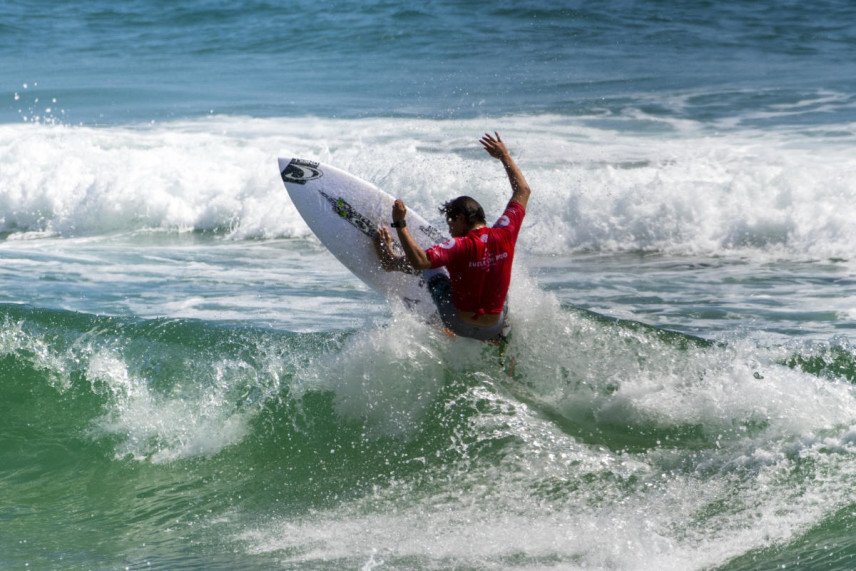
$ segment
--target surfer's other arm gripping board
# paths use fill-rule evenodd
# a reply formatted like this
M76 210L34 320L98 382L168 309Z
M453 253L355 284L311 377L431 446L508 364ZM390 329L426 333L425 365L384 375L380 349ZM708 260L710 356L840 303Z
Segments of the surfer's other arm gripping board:
M436 320L436 308L427 287L425 272L430 275L445 272L445 268L407 274L399 272L387 272L380 267L374 244L374 237L379 227L388 224L394 198L370 183L339 169L322 163L294 158L279 158L279 168L283 182L293 203L311 230L335 257L366 284L388 297L401 299L407 308L428 320ZM408 225L415 240L424 249L446 240L445 236L417 213L408 208ZM394 247L401 256L400 244L394 236Z

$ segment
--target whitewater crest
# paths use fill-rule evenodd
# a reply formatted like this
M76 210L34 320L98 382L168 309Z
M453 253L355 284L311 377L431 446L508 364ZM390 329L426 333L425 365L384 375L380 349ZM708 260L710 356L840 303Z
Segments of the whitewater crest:
M450 197L466 193L477 195L489 212L500 212L508 195L507 182L486 157L460 150L474 146L469 133L481 123L465 119L452 125L425 119L252 119L214 116L203 120L100 128L60 125L0 125L0 208L0 232L7 236L88 236L146 230L213 232L231 239L309 237L310 233L281 188L275 161L277 154L307 156L349 170L429 214ZM618 134L546 116L531 118L507 117L501 122L535 193L520 244L537 254L650 251L679 255L735 255L800 258L848 258L855 231L850 223L855 208L847 182L856 174L856 161L839 145L808 147L801 143L804 133L735 131L725 137L710 137L701 125L656 138L632 132Z

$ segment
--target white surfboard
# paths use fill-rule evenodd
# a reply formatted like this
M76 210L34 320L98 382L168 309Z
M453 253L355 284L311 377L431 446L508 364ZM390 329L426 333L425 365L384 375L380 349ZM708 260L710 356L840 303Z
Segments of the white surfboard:
M426 283L425 272L404 273L396 271L387 272L380 267L373 240L379 226L388 226L391 221L391 212L394 198L370 183L339 169L321 163L294 158L278 158L279 168L282 179L293 203L309 227L330 252L353 273L372 288L388 297L401 299L406 307L429 320L434 320L437 312ZM408 229L422 249L444 241L448 238L412 210L408 209ZM403 253L393 230L393 240L399 256ZM441 269L427 271L429 276L447 270Z

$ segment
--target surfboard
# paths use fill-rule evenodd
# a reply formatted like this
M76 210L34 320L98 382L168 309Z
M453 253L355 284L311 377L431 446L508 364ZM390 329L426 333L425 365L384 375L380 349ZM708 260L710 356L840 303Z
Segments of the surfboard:
M429 321L438 319L436 309L425 281L437 273L446 272L445 268L407 274L397 271L387 272L380 267L373 240L379 226L389 226L394 197L372 184L345 171L319 162L295 158L278 158L278 164L282 180L295 207L314 234L341 263L366 284L386 297L400 299L407 308ZM422 216L408 208L408 228L418 244L424 249L447 240L446 236L426 221ZM396 231L392 233L396 255L403 255Z

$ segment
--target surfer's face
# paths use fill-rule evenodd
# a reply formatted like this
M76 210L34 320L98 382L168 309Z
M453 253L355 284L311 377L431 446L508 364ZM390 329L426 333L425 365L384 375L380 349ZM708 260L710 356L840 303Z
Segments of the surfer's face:
M451 237L460 237L466 235L467 231L464 214L460 213L454 217L450 216L446 218Z

